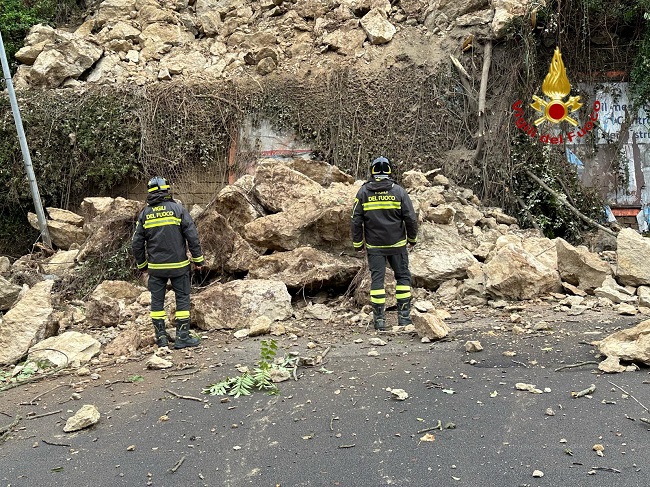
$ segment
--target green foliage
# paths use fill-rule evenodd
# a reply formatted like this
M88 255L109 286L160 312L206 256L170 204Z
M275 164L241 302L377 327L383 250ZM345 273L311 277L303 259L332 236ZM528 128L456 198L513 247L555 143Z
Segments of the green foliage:
M584 187L578 179L576 169L566 162L566 157L558 148L536 142L525 134L517 136L513 142L512 158L520 167L529 169L557 193L567 195L569 203L585 215L597 221L602 219L604 203L595 189ZM537 225L547 238L561 237L572 243L579 243L582 234L588 227L563 204L545 190L535 181L526 175L525 171L519 171L515 176L513 185L516 195L523 204L520 214L520 219L526 226Z
M232 378L228 377L223 380L205 387L201 393L212 395L229 395L236 398L245 395L249 395L256 389L265 391L269 394L279 394L279 389L272 380L271 375L271 370L288 370L288 367L295 367L295 358L286 358L279 364L274 362L276 357L278 348L276 340L262 340L260 346L260 358L253 372L245 371L238 376Z

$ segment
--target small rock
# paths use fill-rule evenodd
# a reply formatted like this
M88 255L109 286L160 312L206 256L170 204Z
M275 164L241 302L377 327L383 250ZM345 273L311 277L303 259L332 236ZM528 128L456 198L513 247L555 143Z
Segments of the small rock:
M370 337L369 343L374 346L385 346L387 343L380 338L376 337L372 337L371 339Z
M234 332L233 336L238 339L247 338L249 335L249 330L247 329L241 329Z
M547 408L545 412L545 415L550 416L555 416L556 413L555 412L552 408Z
M71 417L67 420L63 430L65 432L72 432L80 430L98 423L100 418L100 414L96 407L92 405L84 405Z
M367 353L367 356L371 357L375 357L379 356L379 352L375 350L372 350Z
M465 348L466 352L470 353L479 352L483 350L483 348L480 342L478 341L467 341L465 344Z
M402 389L391 389L390 391L393 399L399 400L401 401L405 400L409 397L407 392Z
M536 478L540 478L544 476L544 473L540 470L534 470L532 476Z
M145 362L146 368L153 370L159 370L169 368L173 366L172 362L165 359L154 354Z

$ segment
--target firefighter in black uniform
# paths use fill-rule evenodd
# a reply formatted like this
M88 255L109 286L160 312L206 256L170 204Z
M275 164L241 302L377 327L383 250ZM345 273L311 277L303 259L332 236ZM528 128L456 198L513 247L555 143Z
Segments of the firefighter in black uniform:
M164 307L165 292L168 281L170 281L176 297L176 311L175 315L176 329L175 348L193 347L199 345L200 339L190 336L190 273L191 265L202 266L204 261L197 230L189 213L183 206L172 199L169 185L163 177L153 177L148 184L147 206L139 214L132 242L132 249L138 269L149 273L148 288L151 293L151 317L155 331L157 345L161 347L168 346L168 337L165 330L166 314ZM188 246L191 256L190 260L187 252Z
M370 179L359 189L354 202L351 229L353 245L358 252L362 252L365 246L371 278L370 298L373 310L374 328L381 331L385 329L385 309L386 293L384 287L386 264L390 265L394 272L396 280L396 295L398 311L398 326L404 326L412 323L410 316L411 286L411 276L408 263L408 251L417 241L417 218L410 198L404 189L392 179L393 167L389 160L384 157L379 157L370 164Z

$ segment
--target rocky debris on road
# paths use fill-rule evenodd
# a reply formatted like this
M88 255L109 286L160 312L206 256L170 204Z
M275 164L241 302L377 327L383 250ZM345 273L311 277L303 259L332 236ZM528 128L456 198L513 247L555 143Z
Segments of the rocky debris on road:
M201 330L234 330L236 338L341 333L350 327L370 327L369 274L365 260L353 254L348 236L351 203L361 182L320 161L262 159L254 173L221 190L209 206L192 208L207 259L201 287L192 294L192 323ZM521 317L527 302L543 302L569 317L600 309L626 316L650 311L650 262L634 255L643 248L644 238L633 231L620 233L622 266L616 264L620 251L599 254L558 239L548 239L531 230L521 230L514 219L497 208L483 207L472 191L458 186L436 170L428 172L410 171L404 176L420 221L419 243L409 255L413 277L413 325L391 328L391 333L418 335L424 343L447 338L453 331L448 310L476 312L486 306L507 314L512 334L553 333L546 322ZM81 300L68 299L53 284L76 282L84 263L101 257L117 245L127 245L141 202L117 198L86 198L76 218L69 212L50 208L48 224L58 217L60 225L82 226L87 237L84 242L70 242L55 253L30 254L2 267L0 289L7 309L0 323L0 364L14 365L42 340L70 330L86 333L101 343L101 349L95 356L100 362L123 361L154 344L148 309L151 299L145 285L109 280L101 282ZM637 353L616 355L622 360L644 362L648 344L638 340ZM389 310L394 304L395 276L388 269L386 283ZM167 316L174 316L174 298L170 293L166 300ZM52 265L54 258L63 253L65 265ZM623 370L610 359L605 366Z

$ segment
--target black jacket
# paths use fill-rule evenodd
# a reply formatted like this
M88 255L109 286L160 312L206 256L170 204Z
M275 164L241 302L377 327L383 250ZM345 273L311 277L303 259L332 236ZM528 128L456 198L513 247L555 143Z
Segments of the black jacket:
M360 250L365 246L369 254L380 254L384 255L397 254L405 251L407 243L414 245L417 241L417 218L410 198L403 188L390 179L369 180L360 188L355 199L352 215L351 233L355 249Z
M192 257L191 261L199 266L203 264L204 259L202 253L197 230L189 213L183 206L173 200L169 194L151 194L147 200L147 206L139 214L132 240L132 249L138 269L148 270L150 274L163 277L177 277L189 271L190 261L187 254L188 245Z

